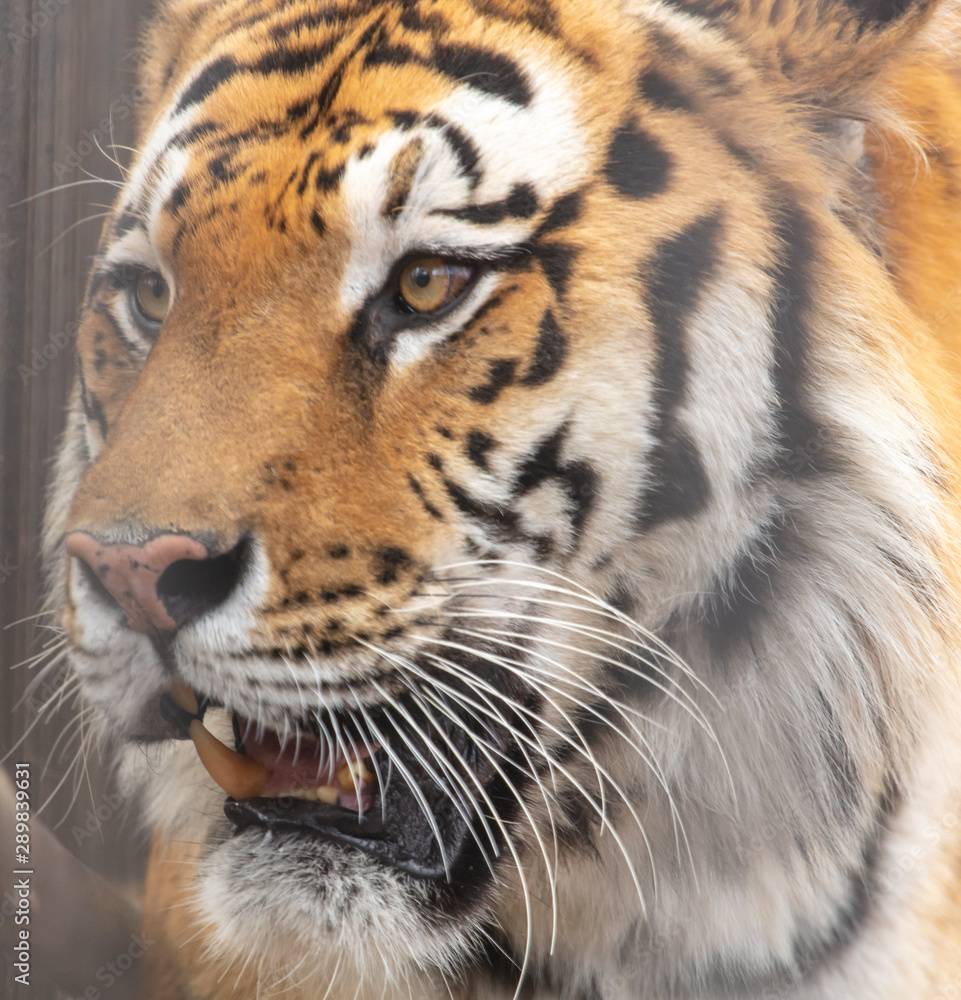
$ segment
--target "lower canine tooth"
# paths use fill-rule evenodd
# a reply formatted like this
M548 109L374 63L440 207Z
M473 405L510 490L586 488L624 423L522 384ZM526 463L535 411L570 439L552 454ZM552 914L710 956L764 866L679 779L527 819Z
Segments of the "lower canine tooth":
M168 693L176 705L189 714L194 716L198 715L199 710L199 706L197 698L193 690L186 684L180 681L176 681L171 686Z
M241 800L259 795L271 774L267 768L252 759L229 748L209 732L198 718L190 722L189 733L202 763L213 780L234 799Z

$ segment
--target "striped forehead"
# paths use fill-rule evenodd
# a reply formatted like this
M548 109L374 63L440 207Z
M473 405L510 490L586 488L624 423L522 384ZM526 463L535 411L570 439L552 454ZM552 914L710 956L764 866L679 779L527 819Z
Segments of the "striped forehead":
M363 70L348 79L329 42L314 52L320 77L305 76L294 89L276 55L249 66L226 56L213 56L184 79L154 124L127 184L122 211L129 229L139 221L155 244L162 212L178 205L182 182L195 165L214 159L208 147L194 139L210 134L212 120L226 131L258 133L256 141L283 144L293 169L297 159L336 163L336 175L324 190L325 200L342 199L355 244L382 235L388 256L416 222L421 228L418 239L430 246L440 228L455 237L473 218L466 210L476 205L473 222L486 219L488 231L493 231L492 219L480 209L509 201L512 189L531 190L542 201L577 182L584 170L572 81L539 52L513 48L509 57L485 47L434 43L430 60L388 40L360 55L355 44L350 54ZM338 121L362 122L368 129L363 142L345 143L329 123ZM244 156L256 165L284 162L249 147ZM404 71L409 61L420 73L414 88ZM495 240L513 238L509 224ZM328 94L323 116L314 106ZM510 223L511 211L506 211L496 221ZM391 225L370 224L376 216Z
M352 250L343 285L343 306L352 310L380 286L393 262L411 250L449 251L480 246L491 252L518 244L532 230L531 218L560 195L581 182L588 167L573 103L566 81L546 72L529 74L533 82L528 103L521 105L463 87L423 112L417 119L382 135L367 155L352 157L347 164L340 189Z

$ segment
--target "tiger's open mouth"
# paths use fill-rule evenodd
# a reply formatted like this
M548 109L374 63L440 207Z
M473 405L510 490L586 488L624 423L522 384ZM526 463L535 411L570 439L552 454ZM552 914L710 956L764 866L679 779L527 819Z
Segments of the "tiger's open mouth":
M372 708L366 714L378 738L352 731L332 714L322 736L313 725L280 735L234 713L235 748L227 747L204 727L202 719L208 704L179 683L164 699L164 715L191 738L209 775L228 794L223 809L236 835L253 828L303 835L352 847L414 877L460 882L468 879L478 864L487 868L500 848L491 815L505 805L502 784L508 762L505 737L486 724L482 733L470 733L460 726L438 731L438 719L410 716L410 726L401 727L393 717L390 724ZM425 738L427 724L439 738Z

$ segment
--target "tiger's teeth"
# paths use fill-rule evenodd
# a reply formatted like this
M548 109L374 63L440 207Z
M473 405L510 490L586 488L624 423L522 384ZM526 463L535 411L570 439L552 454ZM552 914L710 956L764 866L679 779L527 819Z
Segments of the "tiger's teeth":
M199 719L193 719L189 726L189 734L194 744L201 762L213 780L234 799L241 800L259 795L272 773L268 769L252 759L229 748L209 732Z
M290 797L305 800L323 802L329 804L337 804L340 792L335 787L327 785L313 788L298 787L264 794L269 798L281 798Z
M363 760L357 759L344 764L338 771L336 777L339 788L346 793L353 793L366 782L372 782L375 776L367 769Z
M194 716L198 715L199 710L199 706L197 698L191 687L180 681L172 683L168 693L170 697L176 705L189 714Z

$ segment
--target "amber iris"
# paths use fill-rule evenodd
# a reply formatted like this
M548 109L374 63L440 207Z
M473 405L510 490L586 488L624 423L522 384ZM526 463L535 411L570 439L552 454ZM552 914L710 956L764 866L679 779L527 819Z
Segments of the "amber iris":
M415 312L422 313L434 312L453 302L464 290L473 272L470 266L453 263L440 257L425 257L413 260L404 267L400 274L399 285L400 296L405 305Z
M138 313L148 324L159 324L164 320L170 305L170 290L168 284L159 272L151 270L140 274L134 287L134 295L135 305Z

